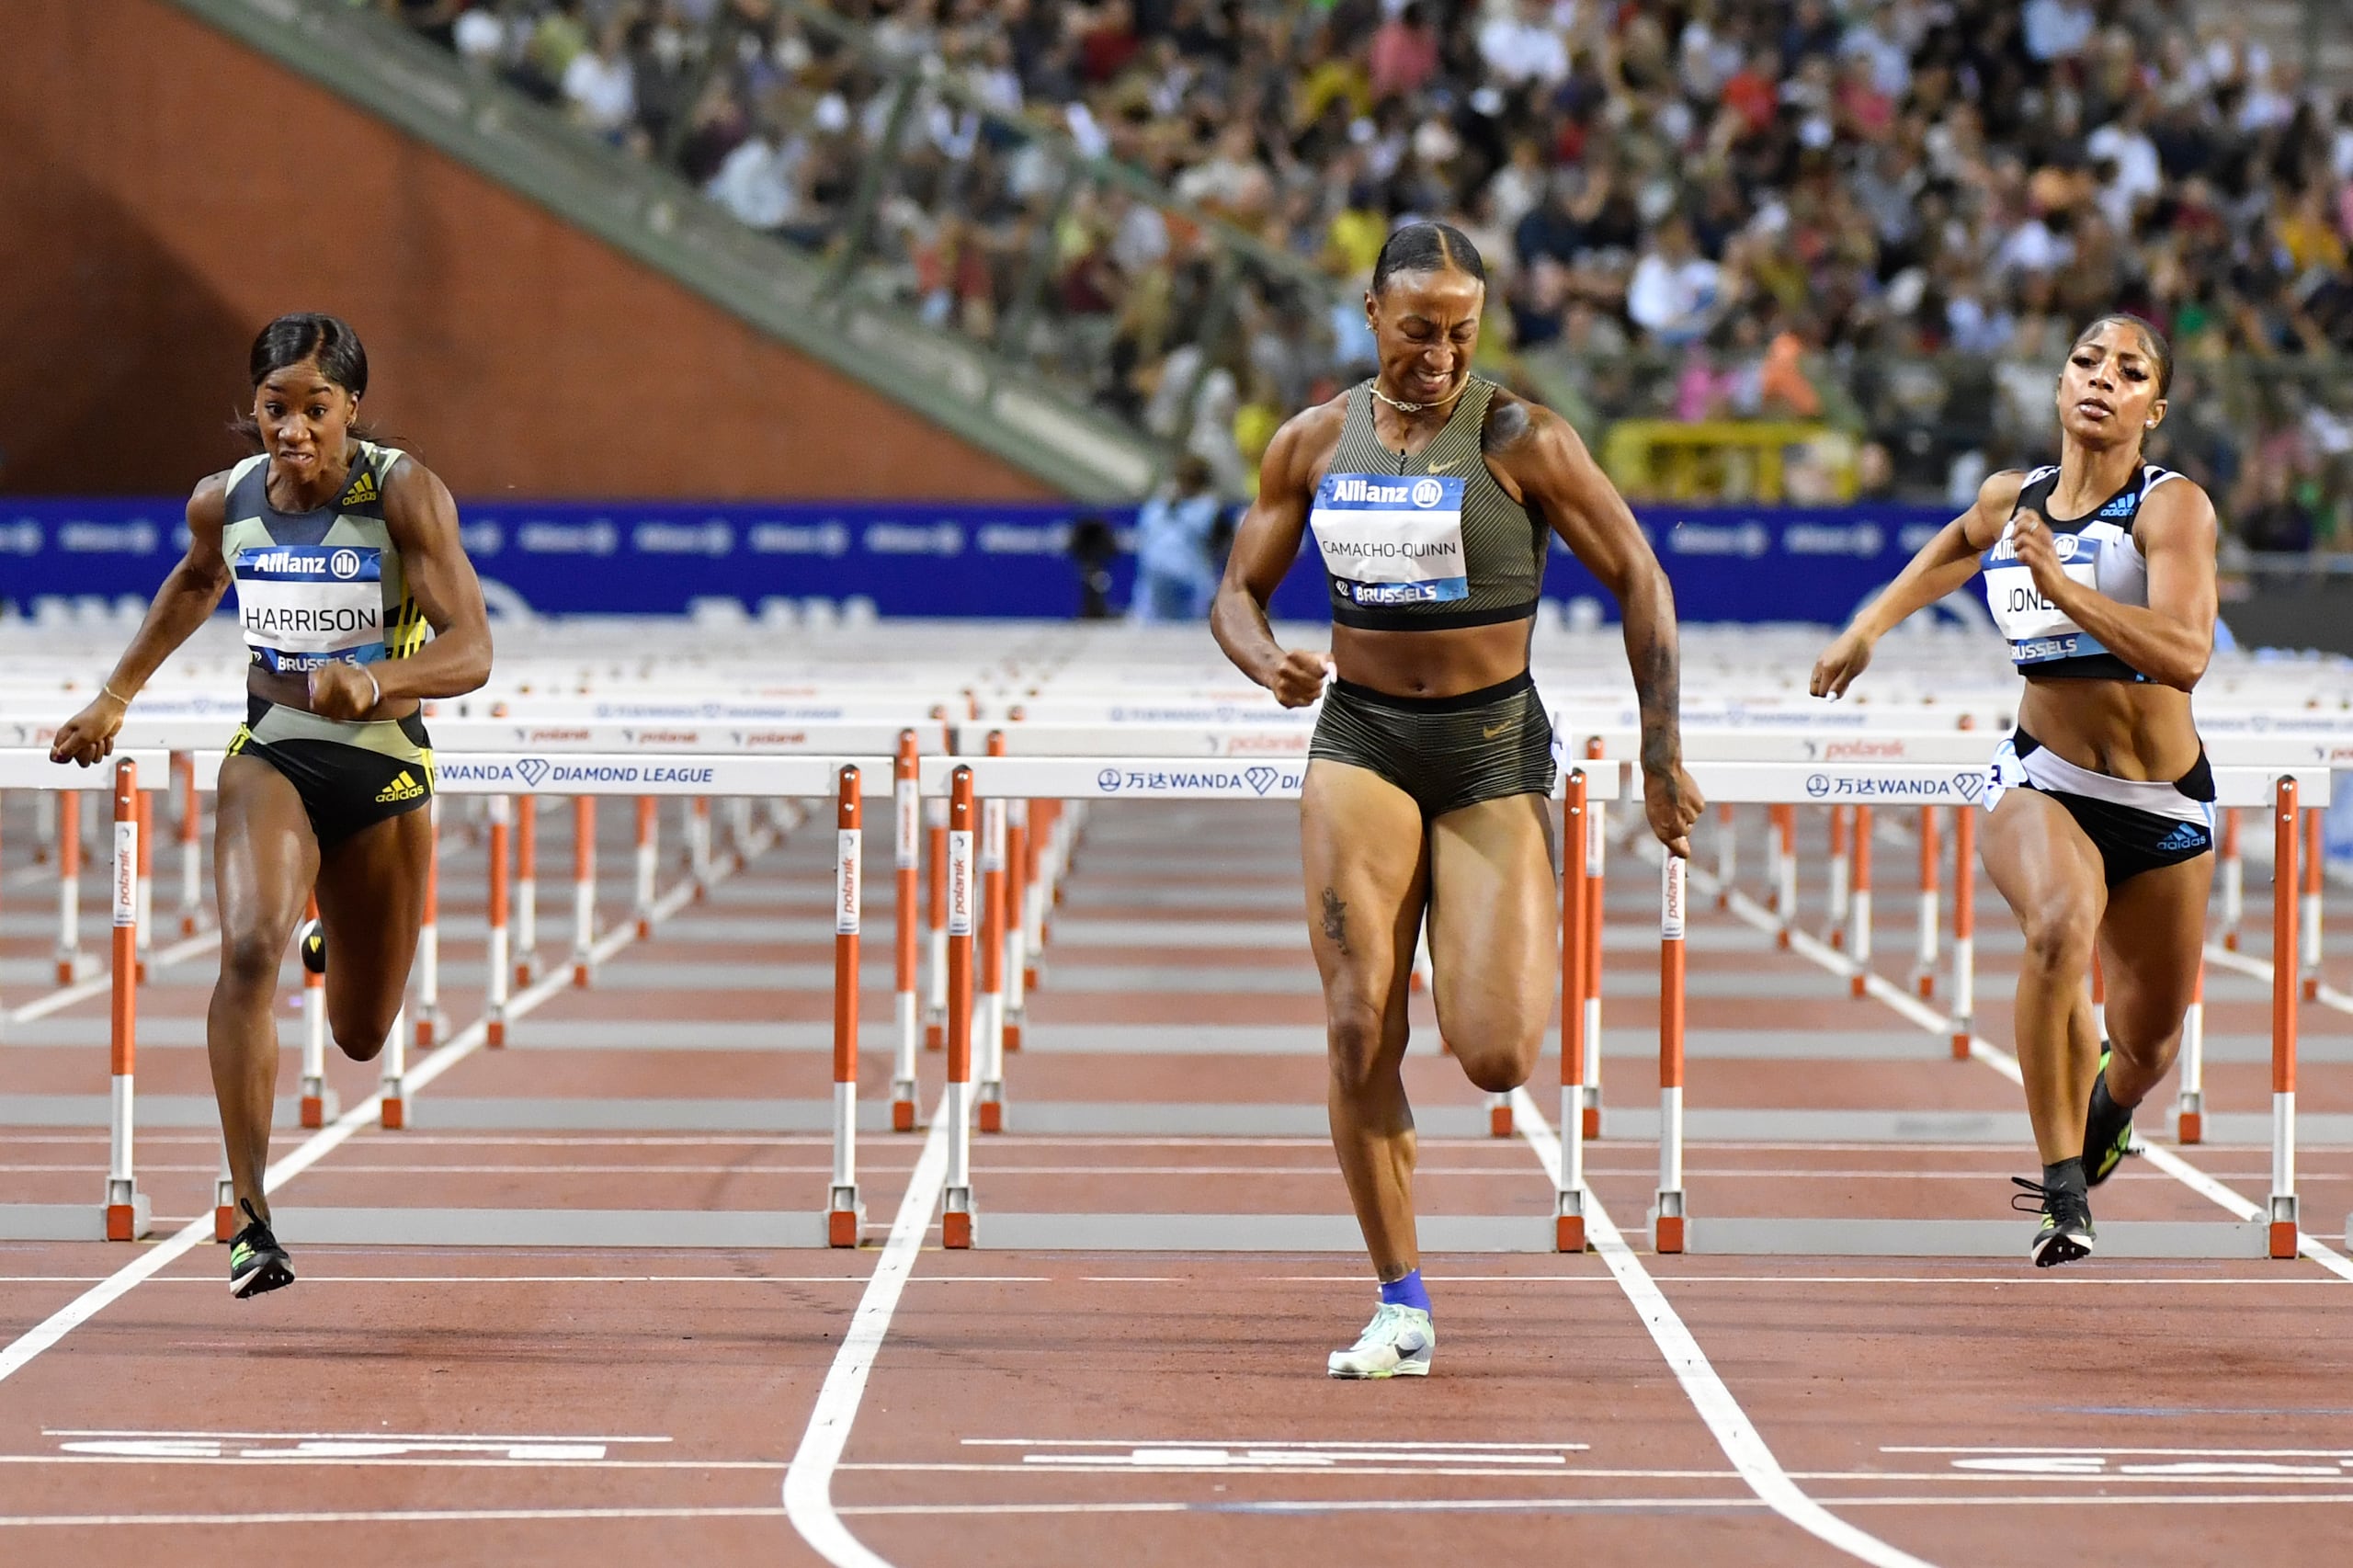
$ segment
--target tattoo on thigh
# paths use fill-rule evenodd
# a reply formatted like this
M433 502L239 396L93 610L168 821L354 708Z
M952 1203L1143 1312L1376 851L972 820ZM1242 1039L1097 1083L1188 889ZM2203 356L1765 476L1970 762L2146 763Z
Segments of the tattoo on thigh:
M1322 924L1324 934L1335 944L1341 954L1347 955L1345 919L1347 903L1336 896L1336 891L1327 886L1323 892L1323 912Z

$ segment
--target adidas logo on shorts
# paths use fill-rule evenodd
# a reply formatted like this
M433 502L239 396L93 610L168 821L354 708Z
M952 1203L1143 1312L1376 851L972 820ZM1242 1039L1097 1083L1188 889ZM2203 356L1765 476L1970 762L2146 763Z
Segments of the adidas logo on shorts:
M2159 851L2174 851L2205 848L2211 841L2207 830L2195 824L2182 823L2174 827L2155 846Z
M405 767L376 795L376 803L392 803L421 798L427 792L426 787L417 781L411 772Z

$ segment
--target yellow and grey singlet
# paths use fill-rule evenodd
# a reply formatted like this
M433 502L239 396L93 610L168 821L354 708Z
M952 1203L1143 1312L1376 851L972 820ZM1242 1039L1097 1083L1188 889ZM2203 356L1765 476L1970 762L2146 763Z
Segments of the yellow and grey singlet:
M1336 623L1363 629L1414 631L1503 623L1532 617L1540 591L1549 529L1500 487L1484 461L1481 437L1495 383L1472 378L1440 432L1410 460L1384 447L1376 435L1369 381L1349 389L1340 441L1314 496L1309 520L1325 567Z
M424 644L426 621L406 588L401 556L383 518L383 489L404 452L362 441L344 492L333 505L295 516L273 508L267 494L267 458L258 455L242 461L228 476L223 550L235 582L241 627L254 663L275 672L301 673L332 662L367 663L409 656Z

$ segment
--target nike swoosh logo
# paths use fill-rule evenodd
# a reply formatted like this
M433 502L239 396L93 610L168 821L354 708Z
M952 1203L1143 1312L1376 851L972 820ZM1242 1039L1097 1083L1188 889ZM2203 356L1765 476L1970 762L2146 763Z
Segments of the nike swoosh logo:
M1428 472L1433 473L1442 472L1458 465L1462 460L1458 459L1440 463L1433 463L1428 466Z
M1518 721L1508 721L1491 728L1482 727L1482 739L1490 740L1497 738L1517 726Z
M1419 1353L1427 1347L1427 1342L1418 1335L1412 1336L1400 1336L1394 1343L1394 1346L1401 1356L1409 1357Z

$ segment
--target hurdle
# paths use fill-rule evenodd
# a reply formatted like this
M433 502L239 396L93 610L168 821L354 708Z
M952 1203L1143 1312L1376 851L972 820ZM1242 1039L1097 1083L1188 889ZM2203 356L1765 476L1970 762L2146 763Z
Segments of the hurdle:
M1193 759L1152 759L986 756L923 758L924 794L949 797L947 1096L949 1172L942 1206L943 1244L952 1248L1355 1252L1362 1242L1352 1214L979 1212L970 1156L976 1073L983 1073L989 1009L975 990L975 972L1002 944L987 940L984 913L988 802L1050 800L1089 805L1116 799L1296 801L1304 780L1304 761L1281 764L1203 763ZM1218 1133L1324 1127L1324 1108L1268 1108L1278 1115L1241 1119L1213 1114L1217 1108L1170 1106L1143 1117L1132 1108L1066 1105L1024 1108L1024 1126L1045 1132ZM1524 1214L1421 1215L1419 1244L1433 1252L1550 1252L1557 1245L1563 1218L1556 1199ZM1416 1123L1434 1136L1484 1136L1486 1108L1482 1104L1417 1108ZM999 1131L1012 1125L1010 1110L1001 1113Z
M2006 1256L2016 1251L2017 1225L2010 1221L1915 1221L1703 1216L1690 1213L1682 1180L1686 1131L1680 1104L1685 1079L1681 1001L1681 899L1671 867L1662 892L1662 986L1660 1047L1660 1182L1652 1214L1656 1251L1735 1255ZM2102 1226L2103 1255L2150 1258L2295 1256L2296 1247L2294 1085L2298 989L2292 963L2279 965L2273 983L2273 1186L2268 1221L2120 1221ZM1688 764L1704 794L1720 801L1791 803L1834 792L1863 801L1961 792L1969 777L1933 765L1889 764L1864 768L1836 765L1710 764ZM2296 952L2298 818L2299 789L2307 806L2326 804L2329 775L2325 767L2272 772L2261 767L2219 767L2213 769L2220 799L2241 808L2269 803L2276 816L2279 866L2274 902L2274 939L2282 952Z
M111 793L112 853L109 868L110 936L106 985L109 997L108 1159L100 1201L87 1204L0 1204L0 1240L139 1240L153 1228L149 1199L137 1184L135 1155L137 979L140 905L138 884L142 791L169 788L170 755L160 751L117 751L107 767L85 769L51 764L44 751L0 750L0 788L40 791L61 802L60 822L78 821L81 795L103 788ZM58 860L79 859L79 834L64 835L62 824Z

